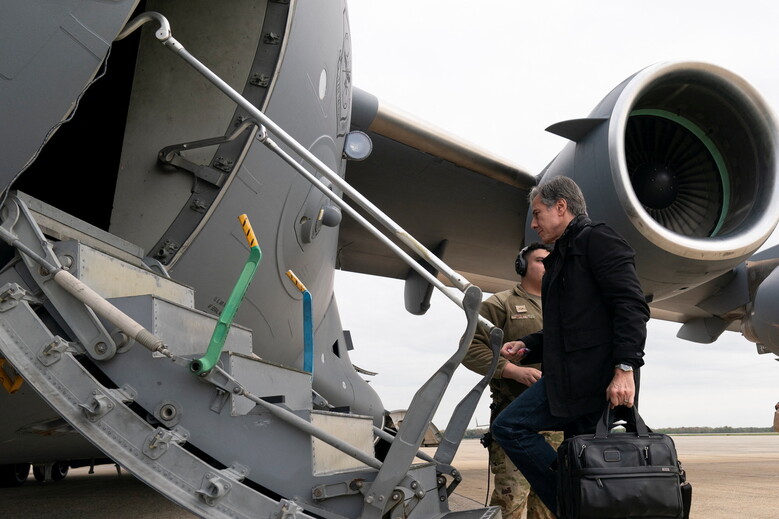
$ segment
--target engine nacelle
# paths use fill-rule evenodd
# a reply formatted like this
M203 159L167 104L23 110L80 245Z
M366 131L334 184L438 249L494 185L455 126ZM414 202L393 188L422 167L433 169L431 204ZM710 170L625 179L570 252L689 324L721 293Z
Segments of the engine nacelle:
M771 109L753 87L735 74L716 66L700 63L663 63L648 67L627 79L607 95L587 118L555 124L547 130L572 140L542 173L541 181L561 174L573 178L584 191L590 217L595 221L606 221L635 248L637 267L646 295L656 301L670 297L728 271L753 254L771 234L779 219L779 183L777 179L777 127ZM536 235L528 228L528 237Z
M746 314L741 321L742 334L749 340L756 343L762 353L769 351L779 356L779 326L777 326L777 316L779 316L779 268L774 268L770 273L757 287L752 301L747 305Z

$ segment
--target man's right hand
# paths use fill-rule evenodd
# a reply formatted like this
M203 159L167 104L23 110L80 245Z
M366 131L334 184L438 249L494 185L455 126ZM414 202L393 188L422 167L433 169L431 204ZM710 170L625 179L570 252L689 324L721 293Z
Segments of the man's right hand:
M512 362L517 362L521 360L525 356L527 349L523 341L512 341L504 343L502 347L500 352L503 357Z
M507 363L504 368L502 374L502 378L511 379L529 387L540 379L542 375L541 371L535 368L518 366L510 363Z

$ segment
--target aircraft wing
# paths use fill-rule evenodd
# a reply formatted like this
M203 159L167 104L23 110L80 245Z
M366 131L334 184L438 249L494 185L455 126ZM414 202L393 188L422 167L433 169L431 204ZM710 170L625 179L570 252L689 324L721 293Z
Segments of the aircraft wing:
M725 330L741 332L758 345L758 351L764 352L764 346L757 337L768 338L768 331L776 328L773 324L773 309L779 299L779 276L776 267L779 262L779 244L757 253L731 270L674 297L651 303L652 317L663 320L684 323L677 335L681 338L700 343L713 343Z
M527 232L527 193L538 181L563 174L573 177L583 190L592 220L608 221L636 250L636 267L655 318L683 323L677 336L697 342L713 342L726 330L740 331L764 350L779 352L779 334L774 312L779 300L779 249L754 254L776 228L779 185L776 181L776 125L757 93L746 83L726 70L700 63L661 63L639 72L609 93L587 118L558 123L547 129L572 141L536 176L384 105L371 94L355 89L353 96L352 129L367 132L374 144L373 153L364 161L347 163L346 180L456 271L488 293L507 288L517 280L512 264ZM348 217L342 222L337 266L350 271L406 279L406 309L413 313L425 313L431 287ZM696 161L675 157L673 150L690 150ZM662 181L669 170L677 180L666 189ZM702 128L721 128L715 141ZM687 105L699 103L701 110L691 111Z
M517 254L522 245L528 207L527 194L536 182L535 176L517 166L479 149L380 102L374 95L354 88L351 129L366 132L373 142L373 153L364 161L349 161L345 179L404 229L453 268L486 292L494 292L511 286L518 280L513 265ZM337 266L343 270L403 279L407 277L410 269L383 244L347 215L341 224Z
M708 319L718 319L717 313L707 306L707 302L727 291L737 276L737 270L726 273L708 282L691 289L680 295L660 301L650 302L651 316L661 320L683 323L694 321L702 323ZM740 321L730 321L720 332L725 330L738 331ZM702 334L696 342L710 342ZM742 305L746 302L739 298L732 301L739 301Z

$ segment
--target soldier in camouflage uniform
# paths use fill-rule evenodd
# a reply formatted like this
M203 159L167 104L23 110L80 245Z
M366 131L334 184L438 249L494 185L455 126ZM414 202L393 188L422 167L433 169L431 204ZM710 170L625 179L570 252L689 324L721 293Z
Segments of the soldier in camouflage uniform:
M523 280L512 289L494 294L482 303L480 314L504 331L504 340L512 340L542 329L541 293L541 281L544 271L543 259L550 253L550 246L539 243L534 243L520 251L516 264L517 271ZM494 478L494 488L490 501L491 506L500 506L504 519L551 519L555 517L534 493L525 479L505 454L497 443L487 440L490 468ZM514 398L541 377L540 365L518 366L501 357L490 385L492 399L490 423ZM492 353L489 347L488 331L480 324L463 362L467 368L482 375L486 373L492 361ZM563 432L545 432L545 437L556 448L562 440Z

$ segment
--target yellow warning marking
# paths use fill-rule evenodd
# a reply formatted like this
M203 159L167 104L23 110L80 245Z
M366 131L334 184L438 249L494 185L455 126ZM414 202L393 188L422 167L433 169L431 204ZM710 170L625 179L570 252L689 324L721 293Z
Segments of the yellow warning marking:
M307 290L305 286L296 276L291 270L287 270L286 274L289 278L295 285L298 289L299 291L304 292Z
M18 375L14 376L9 375L4 368L5 363L6 365L6 359L0 357L0 384L11 394L12 394L19 390L23 382L22 377Z
M241 224L246 237L248 243L250 247L258 247L258 243L255 235L248 218L247 214L243 214L238 217Z

